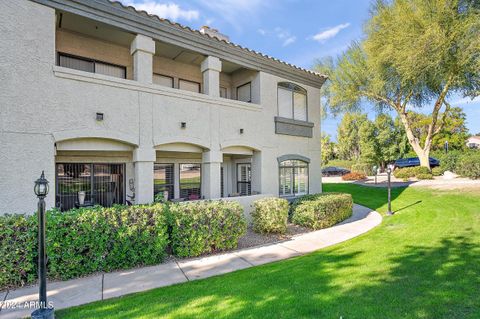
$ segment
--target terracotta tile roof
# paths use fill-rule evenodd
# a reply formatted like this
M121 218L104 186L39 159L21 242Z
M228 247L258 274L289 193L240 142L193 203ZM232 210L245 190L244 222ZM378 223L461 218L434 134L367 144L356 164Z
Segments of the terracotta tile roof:
M192 33L206 37L217 41L222 42L237 48L253 53L262 57L267 58L278 63L286 65L290 67L319 77L325 79L328 77L321 74L289 63L259 52L228 41L222 40L216 37L213 37L205 33L202 33L198 30L180 24L147 12L142 10L139 10L132 6L127 6L118 1L112 0L105 0L113 5L118 6L124 9L130 10L136 13L141 14L159 22L163 23L167 23L175 27L192 32Z

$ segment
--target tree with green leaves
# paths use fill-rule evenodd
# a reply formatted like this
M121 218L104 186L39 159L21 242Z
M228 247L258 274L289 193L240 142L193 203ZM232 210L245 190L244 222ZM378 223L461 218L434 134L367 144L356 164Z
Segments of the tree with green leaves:
M406 153L404 144L405 139L405 135L402 128L396 127L395 122L389 114L381 114L376 117L374 124L376 129L376 139L378 147L378 152L377 156L378 162L383 171L387 164L399 158L403 157Z
M321 139L322 161L322 165L324 165L335 158L335 144L331 139L330 135L324 132L322 132Z
M333 112L359 110L362 101L372 102L381 110L388 108L396 111L403 126L409 143L419 158L422 166L429 167L429 156L434 138L441 132L452 108L449 102L451 95L458 94L473 98L480 95L480 4L478 0L377 0L373 8L371 18L366 24L364 40L354 43L334 64L333 69L320 62L317 69L326 73L331 81L326 95L327 104ZM425 136L423 140L414 129L415 109L431 107Z
M366 114L354 113L348 113L347 111L344 115L337 129L337 141L338 155L340 159L345 160L358 160L360 157L360 140L359 131L362 124L368 120Z
M370 164L371 166L375 165L378 161L379 153L379 148L377 138L377 134L375 126L371 121L367 119L360 125L358 134L359 136L359 141L360 155L359 160L363 163Z

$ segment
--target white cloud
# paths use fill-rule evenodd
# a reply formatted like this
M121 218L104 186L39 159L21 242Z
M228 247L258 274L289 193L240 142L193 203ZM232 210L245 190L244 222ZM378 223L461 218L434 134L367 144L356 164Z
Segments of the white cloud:
M267 33L267 31L263 29L261 29L261 28L257 30L259 34L263 35L264 37Z
M284 47L294 43L296 41L296 37L295 36L291 36L287 38L286 38L283 43L282 46L284 46Z
M283 28L277 27L274 30L275 35L278 39L282 40L282 46L287 46L295 42L296 40L296 36L292 35L291 34L288 30L284 30Z
M344 23L328 29L318 33L311 37L314 40L322 43L329 39L334 37L342 30L350 26L350 23Z
M154 14L160 16L158 17L169 19L175 21L179 19L183 19L189 21L198 19L200 15L200 12L196 10L187 10L182 8L177 4L171 2L169 3L159 3L153 0L142 0L138 1L132 0L125 0L122 2L126 5L130 5L134 7L138 10L144 10L150 14Z

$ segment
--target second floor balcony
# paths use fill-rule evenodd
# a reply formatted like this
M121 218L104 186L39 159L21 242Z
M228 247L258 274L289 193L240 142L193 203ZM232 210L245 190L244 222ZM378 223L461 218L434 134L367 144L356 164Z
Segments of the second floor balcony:
M193 50L146 37L133 34L103 23L69 13L57 11L55 48L57 66L110 77L137 81L146 84L152 84L160 87L192 92L196 94L204 94L229 100L236 100L247 103L260 104L260 83L258 71L245 68L235 63L202 54Z

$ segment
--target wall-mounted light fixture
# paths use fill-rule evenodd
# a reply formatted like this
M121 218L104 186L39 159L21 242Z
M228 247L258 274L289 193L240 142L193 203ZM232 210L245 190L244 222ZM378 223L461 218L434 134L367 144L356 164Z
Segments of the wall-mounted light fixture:
M96 120L99 121L103 121L104 119L104 113L97 112L96 115Z
M186 122L181 122L181 128L184 129L186 128Z
M244 133L244 129L242 127L239 131L240 134L243 134Z

